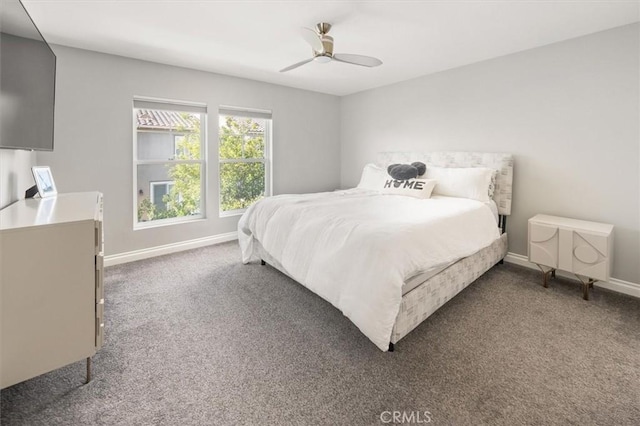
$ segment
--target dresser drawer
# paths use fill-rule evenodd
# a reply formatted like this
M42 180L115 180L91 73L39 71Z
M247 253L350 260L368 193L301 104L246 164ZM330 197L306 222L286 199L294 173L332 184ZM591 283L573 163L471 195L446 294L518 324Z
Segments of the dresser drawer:
M95 224L95 254L97 255L103 253L104 249L104 241L103 239L104 235L103 226L103 222L101 221L96 221Z
M104 298L104 255L97 255L95 258L96 267L95 276L95 296L96 302Z
M96 351L102 347L104 339L104 301L100 300L96 305L95 331L95 341Z

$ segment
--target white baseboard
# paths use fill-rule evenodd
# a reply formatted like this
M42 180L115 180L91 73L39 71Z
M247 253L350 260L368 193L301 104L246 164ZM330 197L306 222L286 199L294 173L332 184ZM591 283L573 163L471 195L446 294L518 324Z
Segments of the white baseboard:
M105 267L139 260L182 251L230 241L237 239L237 232L232 232L201 238L175 243L168 244L145 249L136 250L128 252L105 256L104 263Z
M608 282L599 281L594 284L595 286L640 298L640 284L617 279L615 278L611 278ZM535 264L528 262L528 257L522 255L509 252L505 258L505 261L511 263L533 269L540 270ZM570 273L558 270L557 275L566 278L576 280L576 277Z
M111 255L105 256L104 263L105 267L163 255L230 241L237 239L237 231L227 233L149 248ZM608 282L604 282L598 281L593 285L640 298L640 284L617 279L611 277ZM504 261L532 269L539 270L535 264L529 262L527 256L509 252ZM570 279L577 279L573 274L558 270L557 275Z

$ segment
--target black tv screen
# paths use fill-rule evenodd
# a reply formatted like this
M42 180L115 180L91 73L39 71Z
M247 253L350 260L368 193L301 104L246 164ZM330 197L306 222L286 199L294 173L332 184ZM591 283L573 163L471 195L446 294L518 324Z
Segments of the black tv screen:
M56 56L44 39L19 0L2 0L0 12L0 148L53 151L54 129L54 108Z

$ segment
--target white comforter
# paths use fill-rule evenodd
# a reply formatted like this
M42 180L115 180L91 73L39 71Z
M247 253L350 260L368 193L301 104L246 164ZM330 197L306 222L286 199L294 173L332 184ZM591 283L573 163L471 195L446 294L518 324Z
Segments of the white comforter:
M381 195L374 191L353 189L326 193L275 196L263 199L250 207L239 221L238 230L243 263L249 262L253 256L254 241L258 241L273 258L279 261L287 274L338 308L370 339L384 352L388 349L393 326L400 307L404 280L422 271L466 257L491 244L499 235L494 215L485 203L466 199L434 196L430 199L419 199L397 195Z

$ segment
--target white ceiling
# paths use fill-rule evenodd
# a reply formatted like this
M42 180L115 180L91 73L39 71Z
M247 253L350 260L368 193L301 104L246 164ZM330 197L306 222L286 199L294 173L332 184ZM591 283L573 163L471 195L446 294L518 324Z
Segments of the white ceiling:
M47 42L247 78L337 95L345 95L468 64L635 22L640 20L639 2L631 1L301 1L129 0L22 0ZM310 57L312 51L299 35L300 26L312 27L321 20L334 25L330 33L335 39L334 53L353 53L378 57L385 63L377 68L367 68L334 62L323 64L312 62L288 73L278 73L281 68Z

